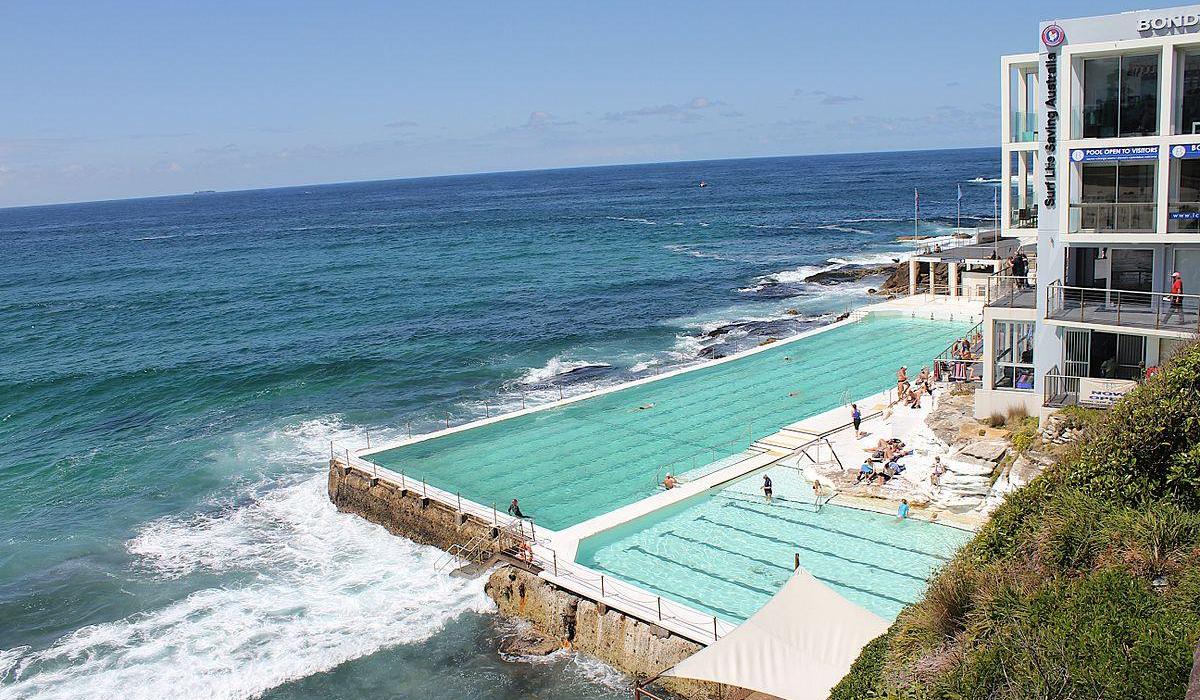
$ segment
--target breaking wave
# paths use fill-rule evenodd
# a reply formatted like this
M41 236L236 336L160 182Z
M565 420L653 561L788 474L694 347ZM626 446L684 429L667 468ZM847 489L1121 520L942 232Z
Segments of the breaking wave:
M430 573L440 551L396 537L356 516L338 513L326 496L324 475L298 483L251 494L249 503L206 514L161 519L145 526L127 546L139 565L170 579L194 572L225 573L236 582L205 588L167 606L119 620L81 628L40 651L22 647L0 652L0 697L39 700L93 697L150 698L176 697L251 698L283 683L317 673L390 646L426 640L462 612L492 610L481 580L468 581Z

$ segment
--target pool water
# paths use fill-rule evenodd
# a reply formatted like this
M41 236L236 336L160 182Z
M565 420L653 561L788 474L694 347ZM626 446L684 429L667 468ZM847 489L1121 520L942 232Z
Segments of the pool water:
M756 475L727 488L673 506L581 541L577 561L685 604L733 622L744 621L765 604L792 574L797 552L802 568L849 600L889 620L922 595L928 579L973 534L955 528L828 504L816 511L808 484L787 490L786 466L770 470L777 495L783 487L790 495L767 505L758 487L761 477Z
M888 387L899 365L923 366L970 326L966 323L871 317L744 357L576 402L377 453L368 459L485 505L496 503L502 508L513 498L519 498L524 513L546 528L561 529L653 494L665 470L684 472L746 449L752 440L774 433L784 426Z

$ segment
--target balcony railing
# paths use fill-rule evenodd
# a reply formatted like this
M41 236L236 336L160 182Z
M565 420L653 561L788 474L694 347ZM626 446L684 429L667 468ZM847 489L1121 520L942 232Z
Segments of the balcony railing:
M1063 286L1053 282L1047 288L1046 318L1051 320L1070 321L1100 325L1172 331L1186 333L1200 333L1200 295L1186 294L1176 295L1160 292L1135 292L1119 290Z
M1043 406L1057 408L1074 405L1082 405L1092 408L1109 408L1127 393L1141 383L1141 379L1135 380L1105 379L1064 375L1059 373L1059 368L1056 366L1044 375L1043 388Z
M990 276L987 280L987 294L986 305L990 307L999 307L1031 309L1036 308L1036 290L1034 285L1031 281L1032 275L1024 277L1017 277L1009 275L998 274Z
M1038 227L1038 211L1035 205L1027 208L1013 209L1010 213L1010 228L1019 229L1033 229Z
M1171 202L1168 209L1168 232L1175 233L1191 233L1200 232L1200 202Z
M1084 203L1070 205L1068 233L1151 233L1156 230L1157 214L1157 205L1153 203Z
M1011 140L1015 143L1020 143L1033 142L1037 140L1038 117L1037 112L1014 112L1011 124Z

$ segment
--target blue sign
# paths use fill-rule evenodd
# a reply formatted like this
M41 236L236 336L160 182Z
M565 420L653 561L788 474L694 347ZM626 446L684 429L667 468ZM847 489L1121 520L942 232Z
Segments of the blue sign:
M1170 151L1171 157L1178 159L1189 159L1200 158L1200 144L1178 144L1170 147Z
M1169 219L1176 220L1200 221L1200 211L1181 211L1177 212L1169 212Z
M1159 146L1138 146L1136 147L1118 147L1074 149L1070 152L1070 157L1073 162L1102 162L1140 160L1153 160L1158 158Z

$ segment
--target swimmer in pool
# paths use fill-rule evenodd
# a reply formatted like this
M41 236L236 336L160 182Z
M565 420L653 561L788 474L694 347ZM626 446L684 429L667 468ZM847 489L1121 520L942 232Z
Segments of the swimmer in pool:
M639 406L638 405L637 410L645 410L652 409L655 405L655 404L651 402L652 403L647 403Z
M767 503L771 503L773 499L773 485L772 481L768 475L764 474L762 488Z

